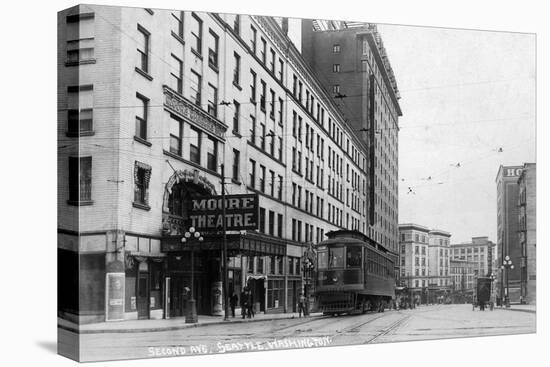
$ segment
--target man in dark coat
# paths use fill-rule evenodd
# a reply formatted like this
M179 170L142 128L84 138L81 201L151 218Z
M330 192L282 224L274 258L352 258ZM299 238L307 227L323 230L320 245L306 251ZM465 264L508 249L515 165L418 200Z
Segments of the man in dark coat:
M245 317L247 313L248 306L247 299L247 293L246 286L242 291L240 297L240 302L242 319L245 319Z
M230 298L230 305L231 309L232 317L235 318L235 309L239 299L238 296L234 290Z

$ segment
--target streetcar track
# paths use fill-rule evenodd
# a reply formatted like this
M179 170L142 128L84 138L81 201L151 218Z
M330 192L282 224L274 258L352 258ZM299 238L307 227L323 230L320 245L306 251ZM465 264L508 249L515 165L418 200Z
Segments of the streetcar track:
M368 344L372 343L379 338L386 335L392 331L396 329L412 317L412 315L405 315L405 316L401 318L386 328L381 332L376 335L372 338L365 342L364 343L364 344Z

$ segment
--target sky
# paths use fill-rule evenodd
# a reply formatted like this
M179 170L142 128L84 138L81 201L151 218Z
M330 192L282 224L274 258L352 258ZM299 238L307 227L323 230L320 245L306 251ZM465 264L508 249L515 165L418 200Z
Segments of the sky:
M451 232L451 243L467 241L476 236L487 236L496 243L496 176L500 165L521 165L525 162L536 162L536 110L535 99L536 73L535 36L530 34L391 25L379 25L379 29L393 69L401 95L400 104L403 114L399 121L399 223L414 223Z

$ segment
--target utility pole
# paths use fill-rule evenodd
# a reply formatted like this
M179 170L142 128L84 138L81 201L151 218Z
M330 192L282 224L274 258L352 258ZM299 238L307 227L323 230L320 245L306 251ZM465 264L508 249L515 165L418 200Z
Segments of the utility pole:
M229 320L228 288L227 255L227 249L226 226L226 213L225 190L225 178L224 165L222 162L221 167L221 173L222 179L221 183L222 199L222 229L223 233L222 238L222 268L223 274L222 278L223 282L223 291L224 313L224 320Z

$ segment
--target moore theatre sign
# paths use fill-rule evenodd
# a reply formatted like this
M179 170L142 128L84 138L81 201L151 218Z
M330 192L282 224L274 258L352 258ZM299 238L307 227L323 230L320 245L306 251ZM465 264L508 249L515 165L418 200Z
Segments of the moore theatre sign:
M225 195L225 214L226 230L251 230L258 229L258 224L259 199L257 194L243 194L239 195ZM190 225L199 231L206 232L220 230L223 226L223 205L222 196L195 197L190 202L189 213Z

